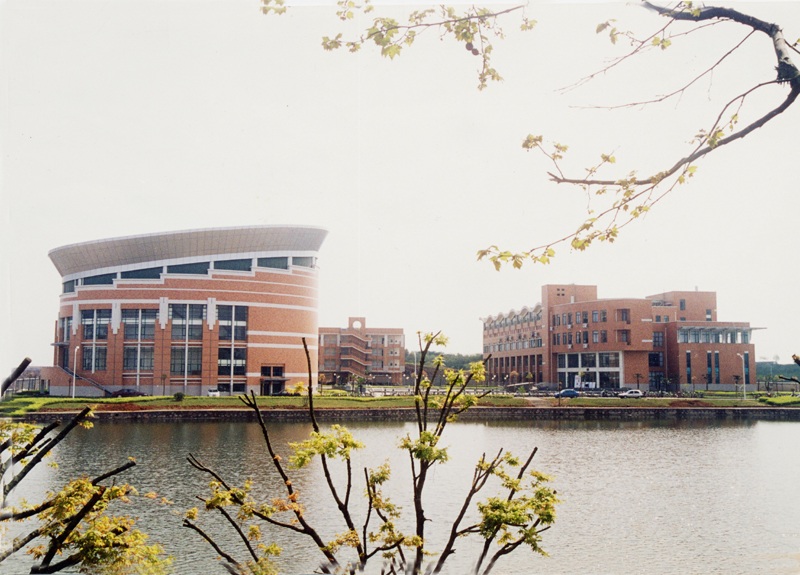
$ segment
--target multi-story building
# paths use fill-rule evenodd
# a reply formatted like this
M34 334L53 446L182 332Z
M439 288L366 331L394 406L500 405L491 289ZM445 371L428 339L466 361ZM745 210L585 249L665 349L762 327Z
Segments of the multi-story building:
M676 390L682 387L730 389L755 383L755 350L751 341L753 328L747 322L721 322L717 320L716 292L676 291L639 298L598 299L596 285L544 285L540 304L483 319L484 355L491 355L488 365L488 379L499 385L538 385L542 387L612 388L633 387L648 390Z
M52 393L85 395L98 395L130 387L149 394L204 394L209 390L231 393L273 394L284 390L287 383L307 382L307 364L302 339L306 338L314 366L317 362L317 253L328 231L315 227L258 226L180 231L92 241L53 249L49 255L62 277L63 289L55 332L54 363L58 377L50 376Z
M360 377L371 383L401 384L405 360L405 343L403 330L399 328L368 328L364 317L349 317L348 328L319 327L319 372L330 383L346 383Z

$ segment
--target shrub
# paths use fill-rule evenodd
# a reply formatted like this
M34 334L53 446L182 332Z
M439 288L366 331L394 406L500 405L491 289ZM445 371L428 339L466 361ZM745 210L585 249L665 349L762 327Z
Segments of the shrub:
M173 397L176 402L181 402L184 400L185 396L186 395L182 392L176 392Z

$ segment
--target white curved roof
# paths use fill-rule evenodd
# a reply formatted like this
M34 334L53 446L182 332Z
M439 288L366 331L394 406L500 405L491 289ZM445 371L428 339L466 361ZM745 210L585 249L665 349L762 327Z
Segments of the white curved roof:
M317 252L328 232L324 228L301 226L248 226L244 227L213 228L166 232L98 240L68 245L51 250L48 255L62 277L89 271L159 261L229 254L290 251L295 252Z

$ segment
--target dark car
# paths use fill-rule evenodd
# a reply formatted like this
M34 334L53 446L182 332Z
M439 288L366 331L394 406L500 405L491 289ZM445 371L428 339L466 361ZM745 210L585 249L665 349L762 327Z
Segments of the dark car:
M135 389L129 388L125 388L112 392L111 397L134 397L147 396L148 394Z
M570 388L564 389L554 395L556 396L554 397L571 398L579 397L581 395L577 390Z

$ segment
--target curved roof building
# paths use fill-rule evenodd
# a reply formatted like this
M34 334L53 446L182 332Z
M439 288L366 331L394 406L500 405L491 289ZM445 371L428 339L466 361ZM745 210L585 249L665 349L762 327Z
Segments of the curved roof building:
M51 383L51 394L99 395L129 388L148 394L170 395L174 393L203 394L208 392L273 394L284 390L288 382L307 382L306 360L301 338L306 337L312 356L312 365L317 366L317 254L328 231L314 227L290 226L252 226L180 231L98 240L59 247L48 254L62 277L63 286L55 338L55 364L62 369L65 377Z

